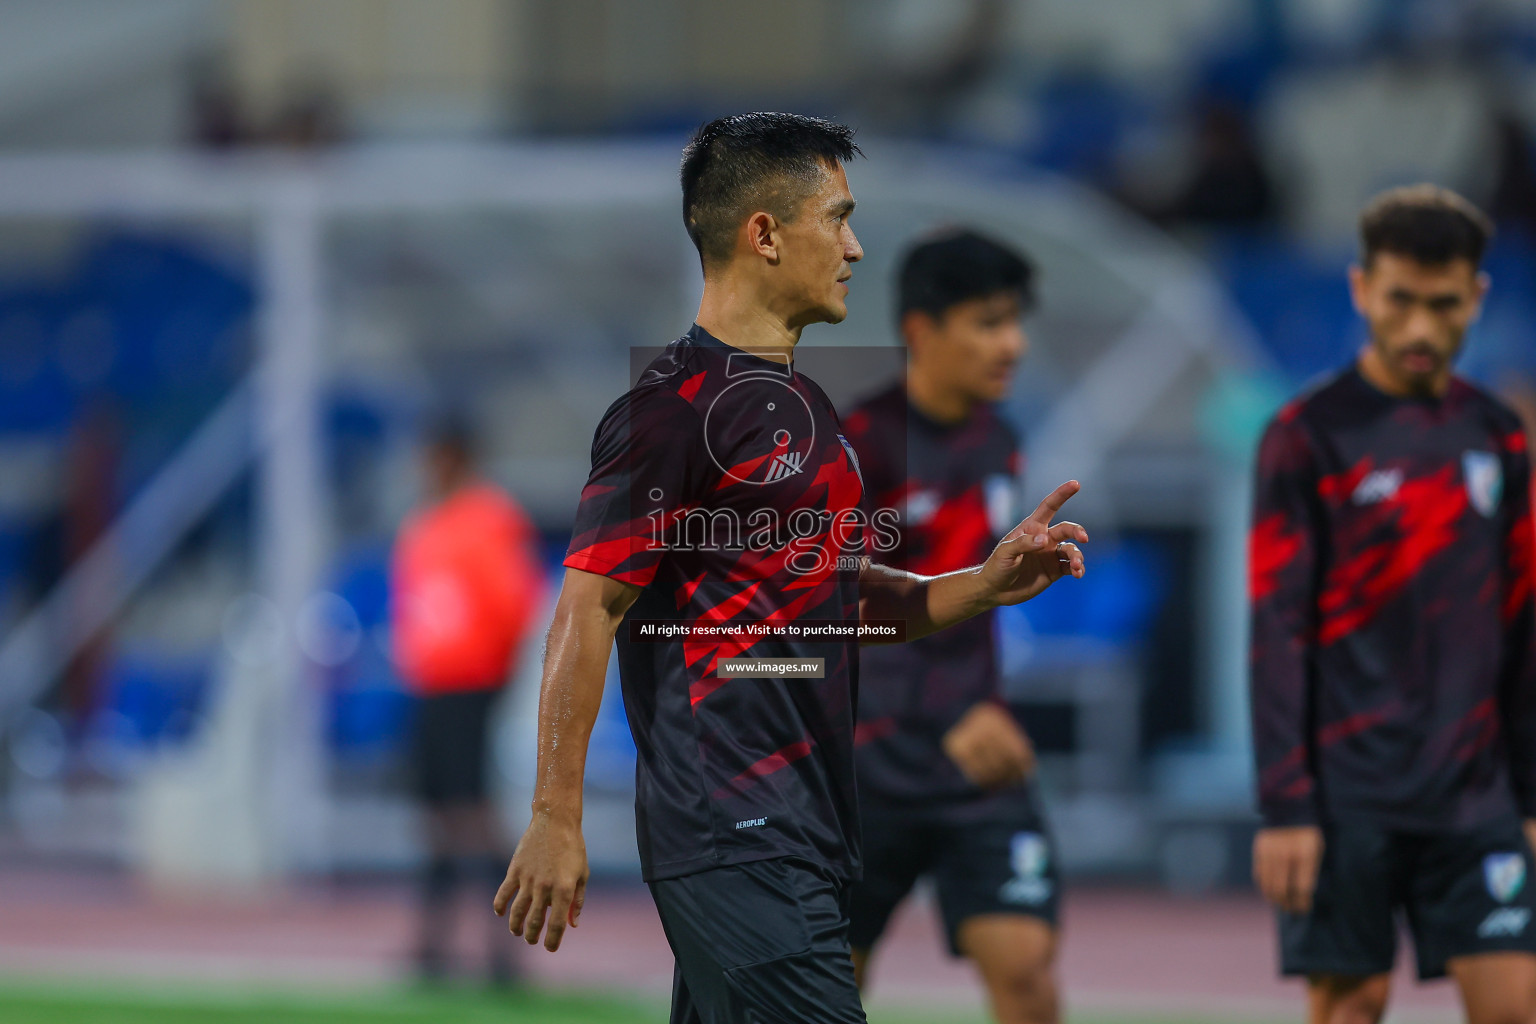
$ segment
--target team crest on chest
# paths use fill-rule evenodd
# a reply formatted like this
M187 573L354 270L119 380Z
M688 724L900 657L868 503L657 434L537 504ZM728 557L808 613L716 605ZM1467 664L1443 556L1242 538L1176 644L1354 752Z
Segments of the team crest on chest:
M1495 516L1502 497L1503 487L1502 467L1499 458L1493 453L1481 451L1465 451L1462 457L1463 476L1468 498L1472 506L1485 517Z

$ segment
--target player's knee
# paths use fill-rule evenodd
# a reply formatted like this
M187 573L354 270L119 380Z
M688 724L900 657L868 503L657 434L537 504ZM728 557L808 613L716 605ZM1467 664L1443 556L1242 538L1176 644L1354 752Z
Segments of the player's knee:
M1314 1016L1324 1024L1377 1024L1384 1017L1390 992L1390 980L1384 977L1361 980L1350 978L1330 978L1314 981L1314 987L1322 993L1325 1013Z
M1328 1019L1328 1024L1379 1024L1385 1013L1385 1003L1366 997L1350 997L1334 1004L1332 1012Z
M1468 1014L1469 1024L1536 1024L1536 993L1527 993L1524 998L1514 992L1510 992L1506 998L1491 1001L1485 999L1477 1006L1476 1011Z
M1498 1013L1494 1015L1483 1015L1474 1024L1536 1024L1536 1009L1530 1008L1512 1009L1505 1013Z
M1469 1024L1536 1024L1536 1006L1528 1005L1520 1006L1517 1001L1497 1006L1482 1006L1474 1013L1468 1015Z
M1049 956L1042 956L1017 961L1004 965L995 965L988 975L987 982L992 992L993 1002L1009 1023L1032 1024L1053 1019L1056 1000L1055 980Z
M975 963L984 980L999 1020L1011 1024L1039 1024L1056 1020L1056 991L1054 973L1056 941L1054 929L1044 921L1010 915L972 917L962 923L955 936L956 947Z

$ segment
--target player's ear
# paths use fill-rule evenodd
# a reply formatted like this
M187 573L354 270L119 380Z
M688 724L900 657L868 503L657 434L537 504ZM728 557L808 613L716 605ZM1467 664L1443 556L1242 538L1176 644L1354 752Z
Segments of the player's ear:
M1348 279L1352 303L1356 312L1363 317L1366 315L1366 296L1367 270L1357 263L1350 266L1348 272Z
M777 265L780 255L775 234L779 226L777 218L765 211L755 211L745 222L745 239L749 251L773 265Z
M908 310L900 317L899 328L903 340L909 351L909 358L915 358L928 347L929 341L937 330L937 323L931 314L920 310Z
M1476 276L1476 293L1474 304L1473 319L1480 318L1483 304L1491 286L1491 278L1487 272L1478 272Z

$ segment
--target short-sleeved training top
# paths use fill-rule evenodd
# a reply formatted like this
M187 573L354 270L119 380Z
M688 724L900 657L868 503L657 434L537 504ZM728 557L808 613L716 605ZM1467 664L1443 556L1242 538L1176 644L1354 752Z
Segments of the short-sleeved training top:
M637 832L643 875L650 881L728 864L785 856L804 857L854 878L860 862L852 744L858 667L855 636L782 636L813 622L857 623L858 575L866 548L862 481L832 405L820 388L786 361L737 350L695 326L647 366L634 387L611 406L600 423L565 565L644 587L616 638L626 710L637 748ZM722 678L720 658L822 658L823 678ZM689 636L662 640L656 625L692 628ZM748 628L780 631L768 638L728 632Z

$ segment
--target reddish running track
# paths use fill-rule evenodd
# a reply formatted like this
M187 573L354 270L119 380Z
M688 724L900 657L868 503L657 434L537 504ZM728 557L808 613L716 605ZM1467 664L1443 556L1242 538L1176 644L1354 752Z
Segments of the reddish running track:
M151 893L120 874L13 868L0 871L0 975L38 977L129 977L152 981L360 987L398 980L406 974L413 927L410 890L399 884L309 885L240 900L189 894ZM1255 899L1238 895L1191 900L1137 889L1078 888L1066 898L1062 975L1069 1008L1218 1016L1222 1019L1298 1019L1303 994L1298 983L1277 980L1271 916ZM590 892L581 925L558 954L521 948L523 970L549 987L666 993L672 961L647 893L639 887L603 885ZM899 915L873 966L872 1003L974 1008L982 1001L968 966L945 955L931 907L920 897ZM1445 983L1419 987L1401 963L1394 1021L1454 1019L1454 991ZM501 924L492 920L487 892L482 901L466 899L458 940L466 964Z

